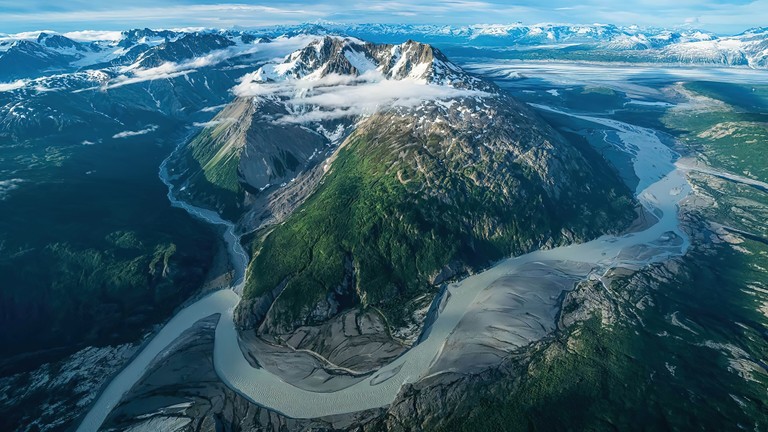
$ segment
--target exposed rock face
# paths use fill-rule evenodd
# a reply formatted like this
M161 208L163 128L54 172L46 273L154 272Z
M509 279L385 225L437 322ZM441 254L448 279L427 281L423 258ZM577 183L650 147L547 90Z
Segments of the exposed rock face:
M359 77L364 74L374 71L381 73L384 78L394 80L414 79L434 84L450 84L460 87L470 87L484 84L479 80L470 76L454 65L438 50L429 45L410 40L400 45L376 44L355 39L326 36L291 54L281 63L266 65L249 78L255 82L271 82L284 80L307 79L311 80L335 75Z
M271 121L272 115L287 114L284 106L268 101L257 101L250 98L238 98L215 117L211 126L207 128L189 145L190 151L187 163L194 173L187 181L192 186L188 191L190 198L207 206L217 209L233 219L239 218L243 211L246 199L262 204L254 207L265 208L266 190L284 186L303 172L307 172L323 159L322 155L329 143L327 139L298 125L276 125Z
M266 318L270 308L274 302L286 286L287 280L277 286L270 292L255 298L246 299L242 299L235 312L234 320L240 328L251 328L258 327Z

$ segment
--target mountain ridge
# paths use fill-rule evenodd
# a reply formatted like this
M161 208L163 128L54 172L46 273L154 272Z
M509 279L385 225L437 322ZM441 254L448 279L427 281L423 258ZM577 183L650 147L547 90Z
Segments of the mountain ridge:
M719 35L701 30L625 27L608 24L577 25L543 24L532 25L514 24L482 24L461 26L374 24L345 24L323 22L298 25L225 30L210 29L172 30L135 29L123 31L118 39L110 34L108 39L75 40L76 36L47 31L32 32L16 35L0 35L0 61L17 67L5 67L0 74L0 81L39 77L49 72L75 72L87 69L105 70L116 67L150 68L198 57L226 49L245 49L256 40L284 37L337 35L355 37L375 42L398 44L414 38L433 44L470 48L475 47L497 50L523 58L539 58L547 55L553 58L607 61L627 61L669 64L696 64L763 68L768 66L768 29L759 26L734 35ZM26 53L36 57L57 57L53 60L41 63L27 57L19 58L14 47L21 41L33 43L24 45ZM136 58L146 58L143 64L135 65Z

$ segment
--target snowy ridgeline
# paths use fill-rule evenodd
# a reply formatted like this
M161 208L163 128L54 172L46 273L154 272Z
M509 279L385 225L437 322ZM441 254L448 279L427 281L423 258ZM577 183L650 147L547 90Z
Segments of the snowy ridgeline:
M160 78L172 78L200 68L218 65L252 64L255 59L269 59L304 46L310 39L327 35L339 35L359 38L375 42L402 43L409 39L440 45L468 45L481 47L532 48L560 48L577 45L589 49L614 52L619 56L635 56L639 53L650 61L764 67L768 66L768 28L751 29L735 36L721 36L698 30L679 31L607 25L477 25L456 27L427 25L347 25L328 23L321 25L278 26L244 31L205 29L182 31L156 30L132 30L121 32L73 32L62 34L32 32L10 35L0 33L0 91L18 90L27 80L60 74L82 73L81 78L87 78L101 85L122 85Z

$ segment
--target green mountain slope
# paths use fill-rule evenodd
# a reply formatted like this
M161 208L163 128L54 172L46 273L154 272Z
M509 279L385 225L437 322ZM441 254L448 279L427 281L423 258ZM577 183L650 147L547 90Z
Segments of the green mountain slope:
M631 220L633 214L630 194L616 178L599 168L601 161L587 158L509 98L501 96L492 104L497 120L486 123L482 146L469 131L483 130L482 120L435 122L427 132L414 129L420 118L412 115L382 114L365 121L340 149L320 187L294 214L256 243L244 298L254 299L284 288L266 317L263 332L283 335L300 325L318 324L351 305L378 308L395 328L406 325L413 311L428 304L439 282L464 271L475 271L503 257L524 253L532 249L586 239L623 226Z

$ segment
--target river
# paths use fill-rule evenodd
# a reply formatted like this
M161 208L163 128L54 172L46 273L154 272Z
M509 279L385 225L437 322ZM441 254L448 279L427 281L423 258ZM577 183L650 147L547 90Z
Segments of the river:
M243 356L238 344L238 335L233 320L233 312L240 299L248 257L241 245L233 223L224 220L215 212L197 207L178 199L167 166L173 154L160 166L160 177L169 189L168 196L172 204L209 223L224 228L224 236L236 275L231 289L219 290L179 311L105 388L80 425L78 431L96 431L128 390L141 378L154 358L163 352L172 341L197 321L216 313L222 314L216 329L214 348L214 363L217 374L229 387L253 402L295 418L312 418L359 411L388 405L394 400L404 383L416 381L426 376L445 347L445 343L460 323L466 312L480 298L480 294L500 278L513 273L526 263L569 262L584 263L600 271L619 266L635 267L661 261L686 252L689 242L678 221L678 203L690 194L691 189L683 172L674 165L678 155L662 143L654 131L605 118L577 115L539 106L562 115L569 115L616 130L622 144L622 150L632 155L635 173L640 180L636 192L639 203L659 218L658 222L643 231L619 236L603 236L587 243L538 251L502 261L493 267L449 286L450 297L445 307L437 317L427 338L371 377L344 389L333 392L320 393L301 389L286 383L265 369L254 369ZM682 240L675 247L661 246L659 240L667 237L673 233Z

